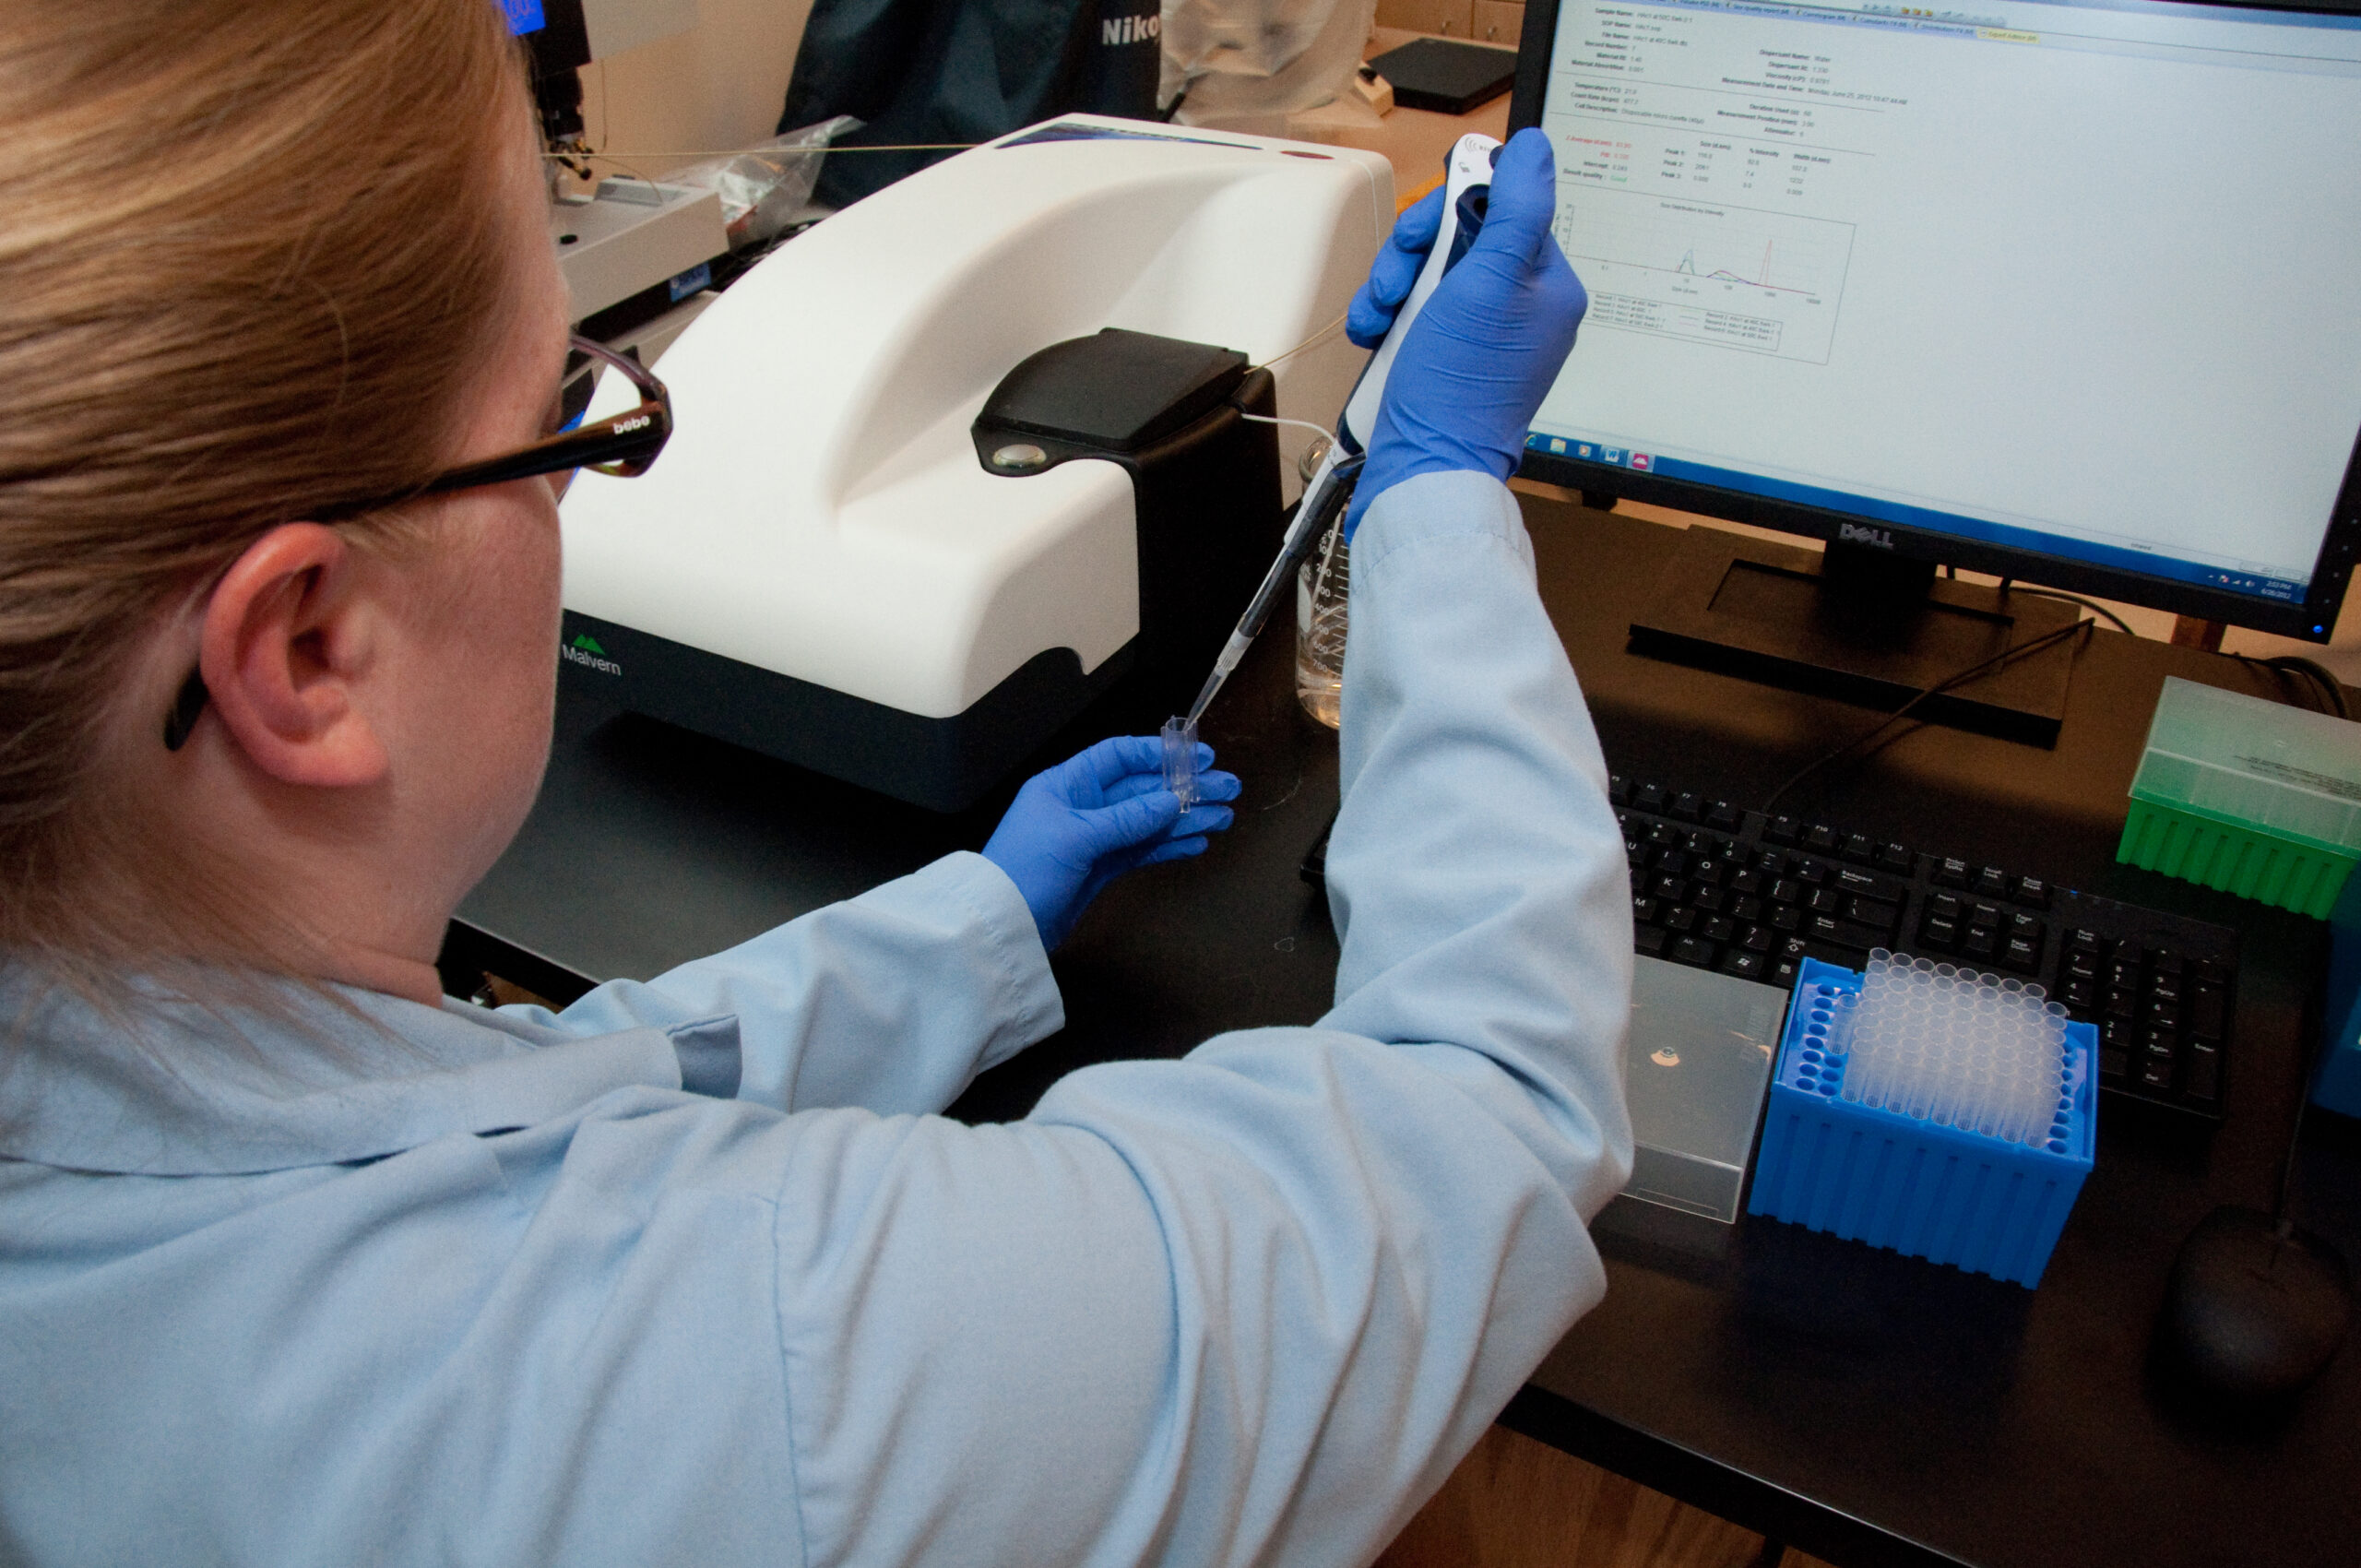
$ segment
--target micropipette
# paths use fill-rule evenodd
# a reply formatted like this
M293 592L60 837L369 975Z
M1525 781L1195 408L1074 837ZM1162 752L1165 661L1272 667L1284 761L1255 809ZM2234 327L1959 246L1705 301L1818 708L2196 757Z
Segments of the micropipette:
M1220 654L1183 722L1191 737L1199 719L1263 628L1289 581L1348 504L1365 459L1367 440L1373 434L1386 380L1403 338L1444 275L1465 255L1483 223L1494 160L1501 144L1489 137L1471 133L1456 141L1446 162L1446 193L1441 227L1424 265L1382 341L1363 369L1337 422L1335 438L1302 497L1277 556Z

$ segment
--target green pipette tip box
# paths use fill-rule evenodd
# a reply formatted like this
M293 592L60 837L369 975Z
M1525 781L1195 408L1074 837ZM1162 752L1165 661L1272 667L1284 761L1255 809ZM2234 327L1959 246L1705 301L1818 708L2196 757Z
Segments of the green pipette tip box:
M2118 861L2317 918L2326 919L2361 853L2361 724L2175 678L2166 678L2131 788L2130 810L2118 852Z

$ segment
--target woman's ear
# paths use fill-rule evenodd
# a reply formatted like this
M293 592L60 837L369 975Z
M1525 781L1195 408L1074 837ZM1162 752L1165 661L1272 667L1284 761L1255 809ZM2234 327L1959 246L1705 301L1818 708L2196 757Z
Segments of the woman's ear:
M205 609L198 665L215 713L230 740L263 774L287 784L330 788L363 786L383 780L389 769L388 753L357 701L359 682L374 652L371 635L377 611L367 591L367 563L336 531L314 523L292 523L275 528L248 548L216 586Z

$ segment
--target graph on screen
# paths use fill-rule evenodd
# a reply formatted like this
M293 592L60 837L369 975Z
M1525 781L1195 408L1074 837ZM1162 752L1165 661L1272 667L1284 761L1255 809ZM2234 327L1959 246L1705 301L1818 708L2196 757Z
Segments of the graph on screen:
M1556 232L1560 244L1592 295L1591 324L1687 339L1710 347L1827 363L1853 244L1854 224L1683 197L1576 187L1560 201Z

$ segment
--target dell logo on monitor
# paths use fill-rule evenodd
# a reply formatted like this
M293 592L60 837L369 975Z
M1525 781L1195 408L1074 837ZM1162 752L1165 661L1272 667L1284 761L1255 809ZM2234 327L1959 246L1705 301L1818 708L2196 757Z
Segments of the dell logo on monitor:
M1890 530L1859 526L1849 523L1841 523L1839 537L1839 542L1865 544L1886 550L1893 549L1893 540Z

